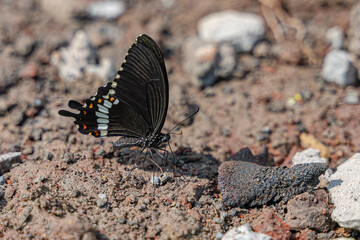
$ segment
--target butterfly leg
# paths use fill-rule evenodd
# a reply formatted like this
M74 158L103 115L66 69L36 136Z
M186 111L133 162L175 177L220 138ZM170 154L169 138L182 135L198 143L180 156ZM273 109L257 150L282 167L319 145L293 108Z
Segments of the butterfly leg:
M173 163L171 164L176 164L176 158L174 152L173 152L171 147L169 143L168 146L169 144L169 148L172 156L171 162ZM165 148L157 148L160 150L164 151L166 153L166 157L163 157L163 159L167 159L168 156L167 156L169 152L170 151L166 150L166 146ZM156 152L161 156L162 156L158 151Z
M162 174L164 173L161 167L156 163L153 155L151 151L152 150L149 151L151 156L151 160L160 170Z

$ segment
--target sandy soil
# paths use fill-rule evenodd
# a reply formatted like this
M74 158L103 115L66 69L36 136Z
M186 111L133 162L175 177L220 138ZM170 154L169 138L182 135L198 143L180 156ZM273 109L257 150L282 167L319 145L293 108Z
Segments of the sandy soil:
M335 167L360 149L359 105L348 105L342 100L350 90L360 92L358 87L343 88L324 82L319 76L321 64L311 64L305 55L300 55L299 65L280 60L282 56L258 58L246 53L238 57L249 63L248 72L244 78L221 81L210 89L202 90L194 86L182 66L181 47L187 37L196 34L196 24L200 18L212 12L229 8L261 14L259 1L195 1L187 0L175 2L176 6L167 10L161 8L159 1L127 1L127 11L114 22L96 21L79 17L90 1L39 1L21 0L17 1L3 1L0 6L1 54L2 75L10 78L2 80L0 88L0 153L22 151L22 160L4 175L6 182L3 187L4 196L0 198L0 236L5 239L214 239L217 233L224 233L228 229L246 222L252 223L266 211L274 211L280 219L285 220L286 204L249 209L230 209L222 204L217 183L217 167L241 148L247 146L257 155L265 142L276 165L290 165L291 156L302 149L299 137L302 129L326 145L331 153L330 166ZM165 129L169 129L184 118L188 111L187 104L197 104L201 109L190 126L181 127L182 135L172 135L171 144L178 158L176 165L159 158L155 159L169 179L163 186L155 187L150 182L151 176L160 176L161 172L151 161L140 158L134 161L137 149L114 151L112 144L116 139L98 139L79 134L71 119L63 119L57 112L66 107L70 99L82 100L88 98L107 81L94 77L86 77L74 82L66 82L59 78L55 68L49 64L51 52L68 44L76 29L85 29L98 50L99 56L111 58L118 67L135 38L141 33L146 33L155 38L166 52L166 62L170 85L170 104ZM321 62L329 46L324 40L324 34L329 27L337 25L347 28L349 11L356 1L283 1L289 14L303 21L308 29L313 51ZM350 236L356 233L334 226L316 232L307 228L291 231L293 240L301 232L311 231L315 237L322 239L338 236ZM287 105L288 98L305 91L313 93L311 99L299 102L292 106ZM103 26L115 26L116 32L109 36L99 36L96 31ZM260 136L266 127L270 127L272 133L264 139ZM266 37L274 44L274 38L269 28Z

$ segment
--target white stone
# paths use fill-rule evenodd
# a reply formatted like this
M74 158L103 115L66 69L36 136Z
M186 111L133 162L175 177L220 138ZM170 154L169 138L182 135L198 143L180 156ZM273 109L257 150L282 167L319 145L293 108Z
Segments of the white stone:
M249 224L247 223L244 224L238 227L236 227L230 230L223 236L222 240L270 240L273 238L265 234L259 232L257 233L253 232Z
M95 48L92 44L86 32L80 30L76 32L68 47L61 48L59 51L54 51L51 55L51 64L57 67L59 75L61 78L67 81L72 81L81 78L84 74L94 74L98 76L107 80L111 80L114 76L116 72L115 66L113 64L109 59L100 59L100 64L96 64L96 59L97 57Z
M0 155L0 176L11 169L12 165L16 163L21 162L21 152L9 152Z
M337 26L335 26L327 30L325 37L328 42L330 43L332 48L335 49L341 49L343 46L344 36L342 28Z
M328 188L334 207L331 217L333 221L337 222L341 227L360 230L360 162L360 153L358 153L337 167L337 171L330 176L330 183Z
M333 50L327 54L324 60L322 72L322 76L325 80L329 82L333 82L341 86L345 86L355 84L357 80L356 75L356 69L350 60L350 56L348 52L341 50Z
M320 155L320 151L316 149L312 148L307 148L309 149L306 149L301 152L297 152L294 157L293 156L292 162L295 166L297 164L314 163L323 163L328 164L328 160L321 157Z
M238 52L250 52L258 40L264 37L265 32L264 24L262 18L255 14L251 13L245 13L239 12L232 10L226 10L228 11L216 12L208 15L202 18L199 22L197 27L199 36L203 41L210 42L229 42L233 44Z
M115 19L120 16L124 13L126 8L124 3L120 1L99 1L101 2L96 2L92 3L88 6L87 11L88 15L93 18L102 18L104 19L111 20Z

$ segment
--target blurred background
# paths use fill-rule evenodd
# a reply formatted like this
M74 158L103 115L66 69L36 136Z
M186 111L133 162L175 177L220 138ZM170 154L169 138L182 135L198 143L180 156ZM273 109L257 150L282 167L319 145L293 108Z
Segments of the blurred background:
M83 142L94 141L79 135L70 120L61 119L56 112L67 105L68 99L83 100L95 93L98 87L112 80L128 49L139 34L145 33L154 38L164 53L170 84L170 103L166 127L169 128L189 115L193 104L200 106L200 112L190 126L182 128L183 134L175 137L173 144L177 146L185 145L200 151L211 149L217 158L223 159L243 146L247 146L259 152L265 143L277 164L283 164L287 157L308 144L318 144L327 151L322 156L338 160L360 149L357 115L359 98L358 73L360 46L359 17L360 7L357 1L283 1L273 0L251 1L187 1L165 0L143 1L102 1L2 0L0 11L0 89L1 152L16 148L33 153L37 147L36 142L47 139L46 135L59 134L68 142L69 135ZM306 143L305 139L312 139L315 143Z

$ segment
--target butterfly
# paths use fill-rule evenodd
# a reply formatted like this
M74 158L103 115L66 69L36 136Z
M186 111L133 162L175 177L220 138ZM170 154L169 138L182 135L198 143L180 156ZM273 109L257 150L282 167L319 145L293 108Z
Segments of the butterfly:
M117 136L123 136L113 144L115 148L120 148L136 146L141 147L143 150L147 148L159 148L163 143L167 143L170 139L170 133L161 133L164 124L168 109L169 95L169 86L166 69L162 52L154 40L145 34L141 34L136 40L127 53L124 61L118 71L114 80L99 88L96 93L82 104L73 100L69 101L68 106L73 109L80 111L75 113L60 109L59 114L66 117L73 117L80 133L103 138Z

